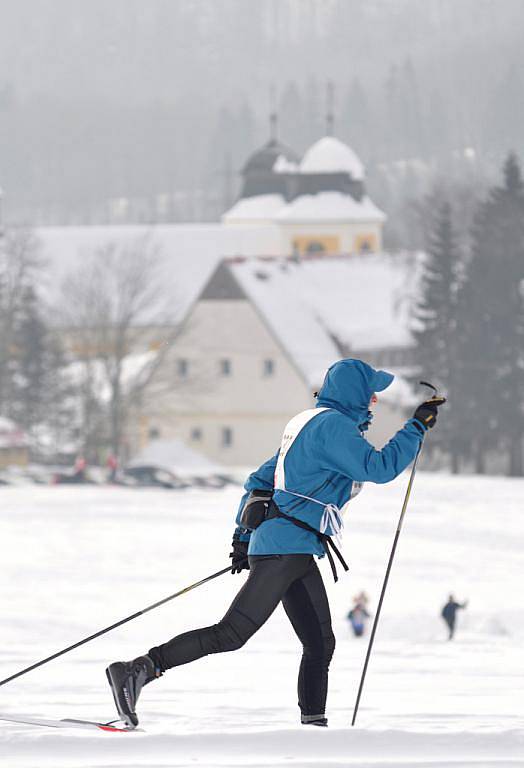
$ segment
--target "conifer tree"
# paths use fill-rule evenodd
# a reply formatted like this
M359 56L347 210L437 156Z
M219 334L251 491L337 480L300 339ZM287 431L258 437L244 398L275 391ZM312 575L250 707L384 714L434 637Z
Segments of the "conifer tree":
M486 471L487 452L494 449L505 451L508 457L507 472L512 475L522 475L524 471L523 461L524 411L524 185L518 159L511 153L504 164L502 186L493 188L479 210L474 223L472 253L460 299L463 333L461 347L465 383L472 410L470 425L470 437L475 447L477 471Z
M47 453L61 453L64 444L70 442L74 428L74 389L68 379L67 362L56 334L48 326L44 316L44 304L32 286L27 286L22 294L16 315L11 359L12 363L12 394L9 405L9 415L31 435L34 449L38 454L43 447Z
M30 429L44 418L45 413L44 400L44 393L46 385L46 351L47 329L43 321L39 310L37 297L32 287L28 285L22 295L16 318L14 333L14 347L13 352L15 367L13 398L11 405L11 414L14 420L26 429Z
M458 458L464 447L460 445L459 436L455 433L453 413L458 380L457 357L457 332L456 301L461 260L461 253L453 225L450 204L442 201L437 210L431 231L421 279L421 295L416 307L413 334L416 346L417 380L422 377L436 382L449 399L446 409L446 418L442 420L432 445L438 445L452 457L452 469L458 472Z

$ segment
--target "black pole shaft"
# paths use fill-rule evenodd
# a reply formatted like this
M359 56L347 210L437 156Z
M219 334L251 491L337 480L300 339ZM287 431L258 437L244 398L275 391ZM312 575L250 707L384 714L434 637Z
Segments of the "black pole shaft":
M413 464L399 520L396 531L390 556L388 563L384 580L377 609L374 620L360 682L351 725L355 725L357 715L366 675L383 602L401 530L404 517L410 497L419 457L422 449L423 442L422 440Z
M151 611L181 595L186 593L228 572L231 572L231 564L228 567L216 572L205 578L135 613L91 635L41 660L5 679L0 681L1 686L55 659L131 621Z

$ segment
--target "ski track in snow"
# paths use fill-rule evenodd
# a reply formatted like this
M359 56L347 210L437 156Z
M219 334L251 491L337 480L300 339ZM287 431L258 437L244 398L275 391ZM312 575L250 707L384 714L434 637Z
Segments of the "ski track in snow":
M405 521L355 729L349 726L367 643L350 637L345 617L353 595L364 588L370 594L374 611L407 481L406 474L388 486L370 486L352 503L343 543L351 571L334 586L326 563L321 565L330 597L337 647L332 665L328 703L330 729L297 728L296 681L301 649L281 608L240 652L207 658L172 671L143 690L138 709L144 732L121 734L47 729L0 721L0 767L5 768L71 768L223 766L361 766L365 768L467 766L486 768L524 765L524 682L522 584L524 565L522 550L524 481L500 478L457 477L419 472ZM3 547L0 574L1 624L0 679L227 565L239 488L215 492L37 487L2 488L0 514ZM184 630L216 622L245 578L227 575L1 688L0 711L46 718L114 719L114 711L103 668L113 660L132 657ZM456 641L449 643L438 613L450 590L471 604L459 615Z
M294 729L285 731L269 731L263 734L250 731L233 734L208 733L199 735L135 734L131 737L102 734L96 737L82 735L80 744L77 736L63 736L58 745L56 739L47 735L12 745L10 766L28 765L27 760L38 756L38 766L57 765L57 757L72 767L125 765L129 768L146 765L153 767L197 765L204 766L285 766L289 765L324 766L415 766L497 766L522 765L523 738L521 733L509 732L504 735L504 744L494 735L467 734L445 735L411 734L400 731L375 732L340 730L306 732Z

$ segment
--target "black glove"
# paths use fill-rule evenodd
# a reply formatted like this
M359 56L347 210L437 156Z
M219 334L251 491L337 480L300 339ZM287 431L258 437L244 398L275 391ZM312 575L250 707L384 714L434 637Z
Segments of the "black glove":
M446 400L444 397L437 396L424 402L418 406L414 413L413 418L417 420L424 426L425 430L430 429L435 425L438 413L438 407L442 405Z
M229 556L232 560L231 574L239 573L244 569L249 570L249 564L247 555L248 545L249 541L241 541L238 533L233 536L232 544L233 550Z

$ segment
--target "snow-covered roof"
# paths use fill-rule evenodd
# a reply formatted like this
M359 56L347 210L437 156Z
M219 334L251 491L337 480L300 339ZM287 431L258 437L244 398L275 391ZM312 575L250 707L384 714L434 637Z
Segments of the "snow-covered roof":
M164 468L176 474L204 474L219 473L224 471L222 466L213 462L184 443L180 440L154 439L129 463L129 466L152 465Z
M284 197L280 194L268 194L258 195L241 199L230 208L222 217L222 221L225 223L240 221L246 221L273 220L286 203Z
M319 386L327 367L342 355L336 340L357 353L382 349L408 347L412 344L409 330L410 314L419 274L417 258L412 255L370 255L315 259L299 262L277 260L269 262L253 259L229 265L233 274L311 386Z
M354 180L364 180L365 170L360 159L350 147L335 137L326 136L314 143L306 152L300 164L300 172L309 174L340 173L349 173Z
M395 406L409 407L414 406L420 401L420 394L416 394L413 388L407 379L401 375L395 375L395 378L390 386L385 390L380 393L380 400Z
M10 432L16 430L17 427L15 422L8 418L0 416L0 433Z
M42 253L46 266L43 289L51 298L56 298L64 276L97 250L109 244L125 247L149 234L152 245L156 247L163 265L166 289L173 293L176 317L182 318L208 278L223 257L234 256L277 255L280 251L275 233L270 227L252 226L241 228L227 227L218 224L184 224L145 226L141 225L101 226L44 227L37 229L36 233L42 246Z
M314 194L301 195L284 207L277 215L277 220L282 223L289 222L309 222L314 221L337 222L383 222L387 218L384 212L377 207L368 196L364 196L360 202L355 200L351 195L336 191L325 191Z
M28 443L28 439L27 435L15 422L8 418L4 417L0 417L0 449L6 449L27 447Z

